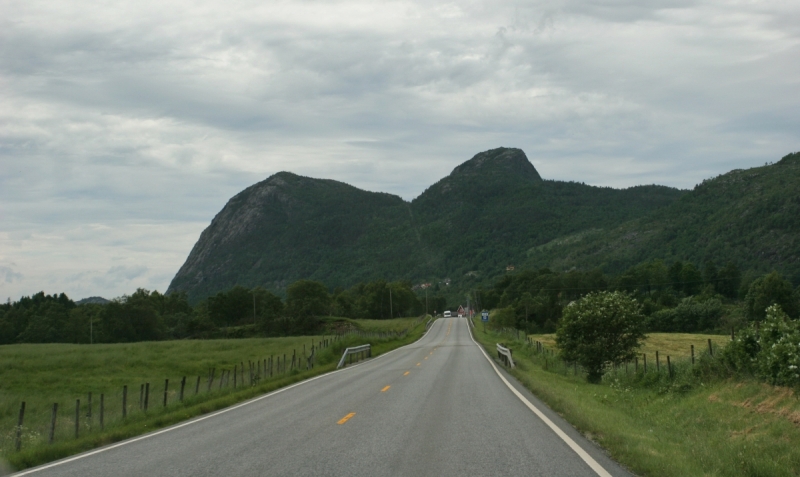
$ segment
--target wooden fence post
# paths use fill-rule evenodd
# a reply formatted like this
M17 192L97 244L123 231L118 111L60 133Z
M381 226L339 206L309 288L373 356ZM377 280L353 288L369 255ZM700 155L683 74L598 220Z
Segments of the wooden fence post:
M169 379L165 379L165 383L163 399L163 407L165 407L167 406L168 394L168 387Z
M91 428L92 422L92 393L90 392L88 393L87 408L87 423Z
M673 371L671 365L670 357L671 356L667 355L667 359L668 371L669 377L672 378L673 376Z
M691 362L693 366L695 363L695 355L694 346L692 343L691 348Z
M19 412L18 419L18 424L16 430L16 450L20 452L22 441L22 430L24 419L25 408L26 404L25 401L22 401Z
M184 398L184 390L186 382L186 377L185 375L182 379L181 384L180 396L179 400L182 402Z
M638 363L638 357L639 356L635 357L635 362L634 360L635 368L635 373L638 373L639 366Z
M195 395L197 395L199 392L199 388L201 380L201 376L199 375L198 374L196 385Z
M144 405L144 384L141 384L140 387L140 394L139 405L139 409L142 410Z
M77 439L79 436L79 429L80 407L80 399L76 399L75 420L75 438Z
M647 373L647 366L646 353L643 353L643 367L644 373Z
M234 381L234 385L233 386L235 390L237 387L238 367L239 366L235 364L233 372Z
M660 364L659 351L656 351L655 353L656 357L657 373L661 372L660 371Z
M708 339L708 343L709 355L712 356L713 356L713 351L712 342L710 338Z
M102 392L100 395L100 406L99 413L100 411L99 419L100 427L102 431L104 428L104 395Z
M212 386L215 374L215 368L212 368L210 374L208 384L207 392L210 392L211 390L211 386Z
M58 404L54 402L52 410L49 437L49 443L51 444L54 442L56 423Z
M144 405L144 409L145 413L148 409L149 399L149 382L148 382L146 383L145 384L145 392Z

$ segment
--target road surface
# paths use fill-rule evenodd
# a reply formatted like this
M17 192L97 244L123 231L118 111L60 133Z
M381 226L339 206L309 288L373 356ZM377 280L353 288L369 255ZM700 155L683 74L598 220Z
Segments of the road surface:
M466 475L531 476L626 476L630 475L535 398L489 359L472 338L465 318L438 319L427 334L417 342L374 359L288 387L241 404L163 430L23 472L17 475L46 476L330 476L462 476Z

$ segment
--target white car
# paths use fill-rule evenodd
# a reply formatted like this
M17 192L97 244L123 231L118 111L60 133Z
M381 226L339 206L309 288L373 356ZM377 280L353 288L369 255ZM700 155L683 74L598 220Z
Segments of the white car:
M447 318L452 316L450 311L445 311L443 315L443 317Z

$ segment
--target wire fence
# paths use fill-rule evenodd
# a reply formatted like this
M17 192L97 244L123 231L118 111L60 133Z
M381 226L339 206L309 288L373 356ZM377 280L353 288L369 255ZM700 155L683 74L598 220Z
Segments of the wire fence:
M21 402L16 425L0 436L0 454L5 455L32 447L52 444L70 439L77 439L146 419L158 415L194 405L264 383L315 368L321 351L331 348L336 354L355 338L359 340L371 339L389 341L404 338L425 319L423 315L401 331L368 331L351 328L318 340L312 339L309 345L288 353L247 359L220 368L212 367L204 374L147 380L113 389L89 390L71 400L43 404L41 399Z

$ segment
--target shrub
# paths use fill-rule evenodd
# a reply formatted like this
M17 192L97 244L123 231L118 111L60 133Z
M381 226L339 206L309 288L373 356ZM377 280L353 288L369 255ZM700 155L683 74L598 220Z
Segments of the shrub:
M789 319L779 305L773 305L766 309L766 318L761 326L759 343L761 347L758 358L758 371L760 376L772 384L778 385L795 386L800 384L800 323Z
M641 305L634 299L624 293L616 292L597 292L589 294L565 307L556 335L556 340L561 351L562 358L568 361L577 362L587 370L587 381L594 383L599 382L606 368L610 365L632 360L645 337L644 330L644 317L641 311Z

